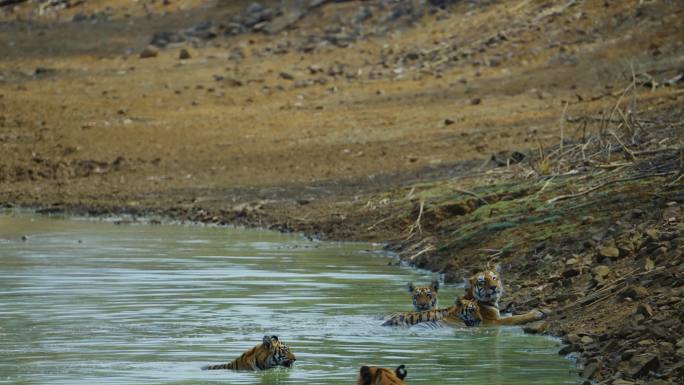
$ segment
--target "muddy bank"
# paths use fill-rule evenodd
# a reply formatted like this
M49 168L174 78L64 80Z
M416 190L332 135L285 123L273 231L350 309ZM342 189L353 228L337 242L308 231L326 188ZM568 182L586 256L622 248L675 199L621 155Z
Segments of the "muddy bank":
M382 8L381 2L323 2L290 19L279 33L265 29L294 10L266 1L261 8L237 1L232 7L208 2L137 3L112 1L106 10L100 1L40 14L23 7L4 13L0 33L7 45L0 48L0 205L35 208L44 213L151 216L224 225L236 224L300 232L325 239L385 241L406 263L445 274L446 283L454 283L490 262L503 264L506 289L504 304L512 313L544 307L549 319L529 326L528 331L563 335L569 345L561 353L578 355L580 375L600 383L682 383L682 290L683 188L681 176L683 135L682 46L678 33L683 7L675 2L469 2L408 2Z

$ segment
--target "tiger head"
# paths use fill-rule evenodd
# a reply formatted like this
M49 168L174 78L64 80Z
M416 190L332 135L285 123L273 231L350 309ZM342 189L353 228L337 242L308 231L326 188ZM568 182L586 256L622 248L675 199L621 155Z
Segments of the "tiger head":
M488 270L479 272L465 280L466 298L486 303L497 304L503 293L503 284L497 267L496 271Z
M412 295L413 304L415 311L422 311L431 310L437 306L437 298L439 287L439 283L436 279L428 286L417 287L411 282L408 283L408 288Z
M357 385L406 385L403 381L407 374L407 372L404 365L400 365L393 371L385 368L377 367L362 366L357 381Z
M264 336L262 342L262 347L268 349L269 366L272 367L277 366L292 367L296 359L290 348L279 340L277 336Z
M456 316L464 322L466 326L479 326L483 319L483 318L480 312L480 307L477 301L465 299L458 297L455 299Z

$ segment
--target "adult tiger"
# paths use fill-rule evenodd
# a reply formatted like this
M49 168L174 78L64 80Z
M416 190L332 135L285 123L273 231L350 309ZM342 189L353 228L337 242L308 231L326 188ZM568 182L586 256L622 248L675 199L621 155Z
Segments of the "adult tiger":
M545 317L543 313L535 309L525 314L502 317L499 310L499 301L503 293L503 284L500 273L500 268L497 264L495 270L485 270L477 273L465 280L465 291L464 299L477 301L482 319L484 324L505 325L518 325L539 320Z
M404 365L400 365L393 371L385 368L377 367L362 366L357 381L357 385L407 385L403 381L407 374L407 372Z
M453 305L447 308L440 308L427 311L396 313L383 323L383 326L412 326L420 323L435 322L457 323L461 320L467 326L478 326L483 320L480 314L480 310L478 302L457 297Z
M438 294L439 288L439 283L436 279L428 286L416 286L411 282L408 283L408 288L412 295L412 300L415 311L420 311L431 310L437 307Z
M297 359L289 347L281 342L276 335L273 336L264 336L262 342L244 353L239 357L228 363L215 365L209 365L202 368L204 370L230 369L235 370L263 370L272 368L278 366L291 367Z

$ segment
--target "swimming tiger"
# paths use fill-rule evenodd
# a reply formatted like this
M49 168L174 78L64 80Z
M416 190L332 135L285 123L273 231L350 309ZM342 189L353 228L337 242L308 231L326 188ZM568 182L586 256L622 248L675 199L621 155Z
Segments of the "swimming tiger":
M362 366L357 381L357 385L407 385L403 381L407 374L405 365L401 365L396 368L394 372L386 368L376 367Z
M477 301L484 324L507 325L518 325L531 322L542 319L546 316L543 313L535 309L525 314L501 317L498 303L503 293L503 283L500 274L500 268L498 264L494 271L490 270L486 270L477 273L465 280L465 287L466 291L464 299Z
M263 370L272 368L277 366L292 367L296 359L290 348L284 344L275 336L264 336L262 342L244 353L239 357L232 361L224 364L210 365L201 368L205 370L230 369L235 370Z
M412 300L415 311L420 311L431 310L437 307L438 294L439 288L439 283L436 279L428 286L416 286L411 282L408 283L408 288L412 295Z
M457 297L453 305L447 308L439 308L427 311L396 313L383 323L383 326L412 326L421 323L442 321L448 323L452 323L462 321L467 326L478 326L483 320L480 314L480 308L478 302Z

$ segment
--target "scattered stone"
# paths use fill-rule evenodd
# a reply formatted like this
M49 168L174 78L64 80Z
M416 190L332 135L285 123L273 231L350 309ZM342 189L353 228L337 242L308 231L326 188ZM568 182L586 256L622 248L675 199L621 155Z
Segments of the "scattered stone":
M576 352L578 351L578 347L576 345L572 344L568 344L559 350L558 354L564 356L574 352Z
M445 126L448 126L453 124L456 122L453 120L448 118L444 120L444 122Z
M611 272L611 270L608 266L602 265L598 265L592 269L592 273L594 277L597 281L601 280L601 281L605 279Z
M643 303L637 306L635 310L635 314L640 314L647 318L651 318L654 314L653 310L649 304Z
M618 248L613 246L605 246L599 248L598 253L601 257L607 258L616 259L620 256L620 252Z
M294 80L294 76L286 72L280 72L279 76L284 79L287 80Z
M645 271L651 271L655 268L655 264L653 260L647 257L642 261L642 266Z
M24 242L28 241L28 236L24 235L22 235L21 238L22 241Z
M470 104L473 105L478 105L482 103L482 99L480 98L474 98L470 100Z
M183 48L183 49L180 50L179 55L179 59L182 60L186 60L191 58L191 57L190 53L187 51L188 50Z
M593 362L586 365L585 365L582 373L582 377L588 379L590 379L594 377L597 372L601 369L602 365L600 362Z
M537 321L528 324L523 328L524 332L530 334L539 334L543 333L547 330L548 326L546 321Z
M623 290L620 294L620 298L630 298L636 300L647 297L649 293L647 289L642 286L629 286Z
M630 367L628 373L631 378L639 378L643 377L647 375L651 372L656 372L660 367L660 362L657 356L653 354L645 354L647 355L640 356L633 358L630 362Z
M613 380L612 385L633 385L636 383L634 382L623 379L618 379L614 381Z
M590 344L594 342L594 339L589 336L583 336L580 338L580 342L585 345L586 345Z
M149 48L145 48L140 54L139 57L142 59L148 58L152 58L157 57L158 53L156 50L150 47L147 47Z

